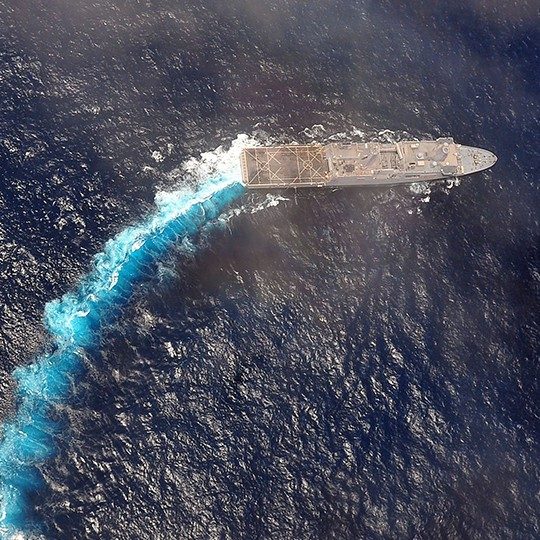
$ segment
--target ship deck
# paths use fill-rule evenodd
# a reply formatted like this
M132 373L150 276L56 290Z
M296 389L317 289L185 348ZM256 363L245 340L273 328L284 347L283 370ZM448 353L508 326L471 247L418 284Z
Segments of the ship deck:
M453 138L439 138L435 140L403 141L392 143L332 143L325 145L295 145L247 148L241 153L241 165L243 182L249 188L286 188L367 185L388 185L421 181L430 181L468 174L489 168L497 161L495 155L483 149L454 144Z
M243 151L241 159L243 180L248 187L304 187L325 185L328 181L329 167L324 147L319 145L301 146L291 146L248 148Z

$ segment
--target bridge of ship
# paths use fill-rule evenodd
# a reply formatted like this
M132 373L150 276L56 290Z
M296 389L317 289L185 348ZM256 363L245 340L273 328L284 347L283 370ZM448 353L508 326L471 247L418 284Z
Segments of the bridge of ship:
M378 177L389 177L394 173L417 176L439 173L443 167L449 176L459 171L459 153L452 139L439 139L435 141L409 141L395 144L371 143L334 143L326 145L263 147L245 149L242 154L242 173L244 181L249 187L293 187L322 186L334 178L373 176Z

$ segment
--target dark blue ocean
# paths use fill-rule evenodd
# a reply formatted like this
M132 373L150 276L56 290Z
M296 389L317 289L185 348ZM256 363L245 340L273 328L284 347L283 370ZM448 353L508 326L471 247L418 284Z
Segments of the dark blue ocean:
M0 538L66 539L531 539L540 537L539 209L540 21L537 2L341 0L93 0L0 0ZM238 153L242 145L343 140L386 141L443 136L493 151L499 158L494 169L456 181L382 189L312 190L248 194L239 182Z

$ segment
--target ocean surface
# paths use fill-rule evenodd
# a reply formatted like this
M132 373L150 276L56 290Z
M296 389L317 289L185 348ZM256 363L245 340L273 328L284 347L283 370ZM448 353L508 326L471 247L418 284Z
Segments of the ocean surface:
M0 538L68 539L527 539L540 538L539 207L540 19L536 2L503 3L479 0L447 2L322 0L134 1L0 0ZM493 151L499 159L494 169L456 181L381 189L313 190L251 193L239 185L238 152L245 145L339 140L384 141L442 136Z

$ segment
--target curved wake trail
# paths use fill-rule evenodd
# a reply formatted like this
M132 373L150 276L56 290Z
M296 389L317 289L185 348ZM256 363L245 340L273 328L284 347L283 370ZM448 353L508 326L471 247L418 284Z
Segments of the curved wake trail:
M145 276L145 270L163 255L174 243L193 236L208 222L218 217L225 208L243 193L245 188L238 180L239 175L221 175L218 179L205 181L195 192L181 194L175 193L157 198L157 211L140 224L128 228L106 243L104 250L95 257L92 271L84 277L77 289L46 305L44 318L46 327L52 337L53 352L37 358L34 363L15 370L18 409L16 415L4 424L3 438L0 444L0 538L22 538L22 532L33 530L31 496L43 483L39 468L40 463L54 455L55 437L61 428L51 415L55 406L68 401L73 383L84 370L84 354L98 346L102 328L111 323L120 310L128 301L136 285Z

